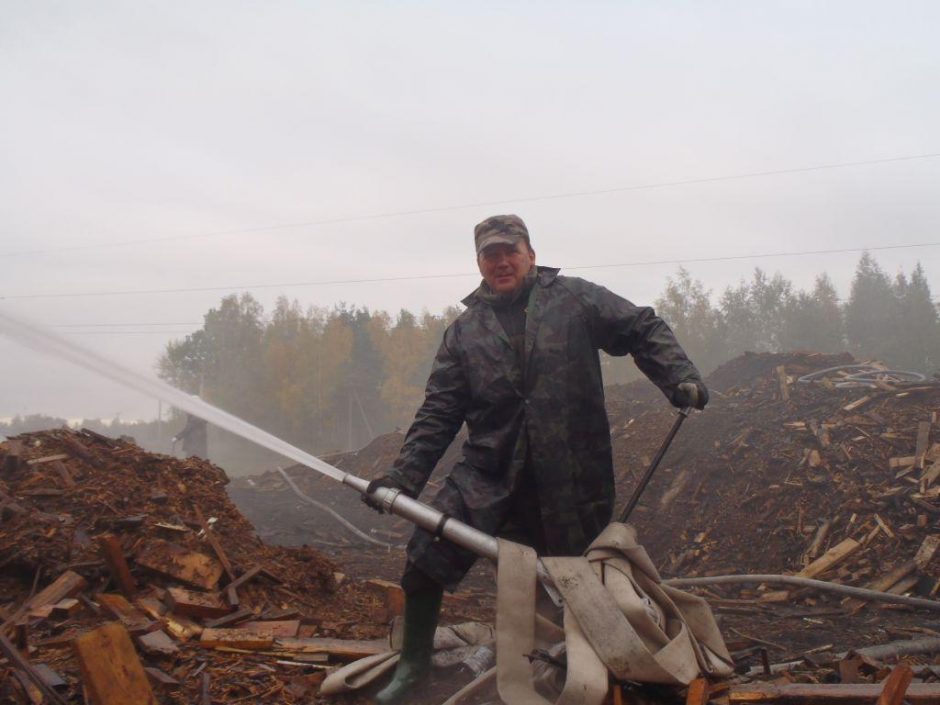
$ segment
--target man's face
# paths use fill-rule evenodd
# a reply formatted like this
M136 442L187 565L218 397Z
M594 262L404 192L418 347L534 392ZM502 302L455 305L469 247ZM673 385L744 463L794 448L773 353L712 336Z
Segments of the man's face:
M487 247L478 255L478 261L479 269L484 279L494 293L502 294L511 293L521 286L527 273L535 264L535 253L529 247L525 241L521 240L514 245L504 244L494 244Z

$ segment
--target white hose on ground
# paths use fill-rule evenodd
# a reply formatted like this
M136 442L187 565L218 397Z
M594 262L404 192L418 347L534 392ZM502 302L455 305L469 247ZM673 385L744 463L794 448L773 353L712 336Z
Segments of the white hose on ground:
M680 578L664 580L663 583L676 587L689 587L713 584L749 584L760 583L794 585L853 597L864 600L900 604L940 611L940 601L900 595L862 588L795 576L768 574L757 574L755 575L732 575L695 578Z
M358 537L372 544L380 546L384 548L400 548L400 546L393 545L376 539L370 536L351 523L331 508L303 493L293 480L281 467L277 467L276 469L288 484L292 491L300 498L306 502L328 513L344 526Z

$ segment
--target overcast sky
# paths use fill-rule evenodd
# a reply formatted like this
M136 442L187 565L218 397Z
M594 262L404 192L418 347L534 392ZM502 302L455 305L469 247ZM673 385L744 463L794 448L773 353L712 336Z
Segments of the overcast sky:
M47 325L136 369L150 370L167 341L196 329L204 313L227 292L251 290L268 308L281 293L318 307L344 302L389 310L442 310L475 287L472 226L491 213L516 212L527 221L540 263L569 268L669 260L667 264L571 269L640 303L652 303L682 259L940 242L940 157L714 181L718 177L940 153L940 2L627 2L513 3L53 2L4 0L0 11L0 309ZM155 417L157 403L0 339L0 414ZM827 271L845 296L859 252L686 264L716 294L760 266L808 287L817 273ZM923 262L935 293L940 289L940 246L873 252L890 274ZM376 283L289 284L438 274L452 277ZM137 294L128 291L202 288L216 290Z

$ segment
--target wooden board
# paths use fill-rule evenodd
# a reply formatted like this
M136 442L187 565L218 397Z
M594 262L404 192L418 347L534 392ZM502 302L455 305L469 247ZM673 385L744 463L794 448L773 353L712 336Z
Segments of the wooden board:
M157 701L127 631L120 623L112 622L78 637L74 640L73 645L81 670L83 683L88 693L91 705L157 705Z
M926 537L915 555L913 561L919 570L924 570L931 561L940 546L940 534L931 534Z
M97 538L102 555L110 571L116 586L126 597L131 598L136 591L137 587L124 555L123 548L118 537L112 534L104 534Z
M72 571L65 571L56 580L33 597L28 604L28 608L31 610L52 605L66 598L73 597L79 593L87 587L87 581L80 575Z
M384 652L389 650L388 639L364 640L349 640L341 639L308 637L310 638L281 638L276 640L275 650L283 652L290 652L310 654L315 653L326 653L348 661Z
M275 637L297 637L300 627L300 620L280 620L278 621L251 621L242 623L238 627L239 630L246 630L269 634Z
M918 428L915 445L915 469L922 470L924 466L925 458L929 444L929 438L931 426L930 422L924 422L918 423Z
M142 633L150 630L153 626L153 621L139 609L127 601L124 596L119 594L102 593L95 596L96 600L106 612L119 621L132 633Z
M707 680L703 678L697 678L689 684L686 697L686 705L707 705L709 698L709 685Z
M264 632L257 630L231 629L225 628L211 629L207 628L203 630L199 645L209 648L233 648L249 650L263 650L270 649L274 644L274 636L269 632Z
M32 466L69 459L70 455L62 453L64 454L58 454L32 459L27 461L28 466Z
M203 630L201 626L185 616L170 612L163 615L163 619L166 629L175 637L181 641L186 641L191 638L202 634Z
M824 573L839 564L853 554L861 547L861 543L851 538L847 538L827 551L819 558L808 565L801 571L795 575L799 577L810 578L814 578Z
M227 615L231 610L218 593L202 593L170 586L167 590L167 599L172 611L178 614L192 617L209 618L217 618Z
M154 539L147 544L136 560L137 564L190 585L209 590L215 587L223 573L223 566L216 559L204 554L188 550L180 546L161 539Z
M909 561L898 566L888 573L871 582L865 586L868 589L880 591L887 591L908 575L915 570L915 562ZM843 604L848 611L854 614L867 604L867 601L857 598L848 598L843 601Z
M161 630L157 630L137 637L138 644L145 653L152 655L164 657L168 657L176 655L179 651L175 643L166 633Z
M905 664L898 664L892 671L883 683L883 689L877 701L877 705L901 705L904 701L904 697L907 689L912 681L913 675L911 668Z
M729 692L729 701L730 705L749 703L777 703L781 705L799 705L812 703L822 705L872 705L881 695L885 687L882 683L870 684L792 684L751 683L746 685L733 686ZM914 705L938 705L940 701L940 683L911 683L904 695L904 699Z

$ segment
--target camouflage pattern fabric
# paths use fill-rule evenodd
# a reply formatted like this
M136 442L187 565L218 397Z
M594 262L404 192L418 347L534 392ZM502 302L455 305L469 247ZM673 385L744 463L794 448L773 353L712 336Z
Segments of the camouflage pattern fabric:
M667 325L648 307L639 307L602 287L579 278L558 275L558 270L539 266L537 282L528 304L525 335L525 374L492 307L474 292L462 302L468 307L446 331L429 376L424 403L418 411L390 475L417 497L434 467L464 421L469 433L460 458L431 504L451 516L493 536L518 522L519 496L537 506L541 529L539 539L548 555L579 556L611 520L615 496L610 440L598 349L617 356L632 354L637 365L669 398L679 382L701 379L698 371L685 354ZM417 529L408 546L408 559L420 570L452 590L475 561L474 554Z

